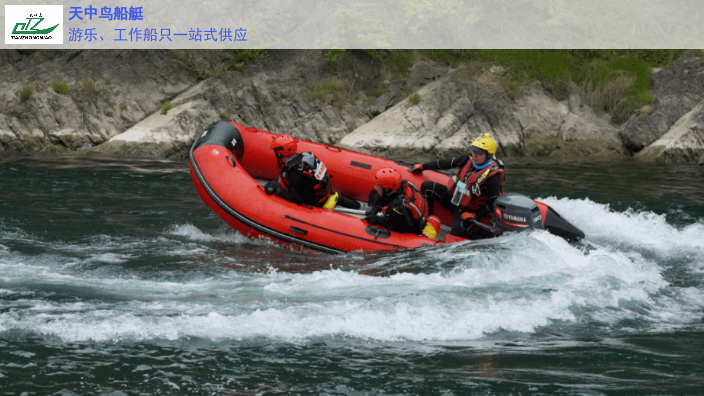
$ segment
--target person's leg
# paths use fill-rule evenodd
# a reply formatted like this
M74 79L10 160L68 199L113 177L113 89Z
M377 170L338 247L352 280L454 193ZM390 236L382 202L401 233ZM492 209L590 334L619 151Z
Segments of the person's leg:
M338 204L341 206L352 209L360 209L361 207L360 203L357 201L353 199L346 197L345 197L341 194L337 193L339 194L338 200Z
M445 185L430 181L426 181L421 184L420 192L426 200L428 204L429 213L433 213L434 202L437 201L446 208L451 211L458 207L451 204L451 198L452 198L448 189Z
M471 239L466 230L462 225L462 219L461 219L459 207L452 205L455 207L452 211L454 220L452 228L449 234L456 236L464 238Z

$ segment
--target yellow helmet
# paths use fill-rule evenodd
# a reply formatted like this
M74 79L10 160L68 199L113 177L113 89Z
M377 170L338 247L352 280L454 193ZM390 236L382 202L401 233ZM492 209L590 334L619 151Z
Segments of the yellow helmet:
M484 150L491 156L495 155L497 148L497 144L495 140L491 138L489 133L485 133L484 135L478 137L472 142L471 146Z

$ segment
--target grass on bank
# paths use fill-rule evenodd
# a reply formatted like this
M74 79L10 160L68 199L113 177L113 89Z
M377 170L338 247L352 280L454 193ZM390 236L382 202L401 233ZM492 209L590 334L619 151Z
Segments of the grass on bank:
M33 88L30 86L26 86L21 90L19 92L21 101L23 102L31 98L34 92Z
M69 90L69 87L67 83L62 81L55 81L52 83L52 87L56 93L63 94L68 94Z
M162 106L161 114L166 115L169 110L173 107L172 103L169 101L165 101Z
M234 57L233 67L237 70L241 70L245 64L262 58L266 55L266 50L262 49L233 49L233 53Z
M654 50L466 50L439 50L425 51L424 55L429 59L444 63L454 67L473 62L499 64L508 71L501 78L503 85L510 94L515 94L535 80L540 80L548 91L558 98L565 98L571 92L576 90L582 92L591 108L623 117L632 111L652 102L651 86L652 68L665 66L683 54L685 50L676 49Z
M322 103L326 103L329 96L332 95L331 99L331 103L335 109L339 111L344 104L349 100L349 88L344 82L337 78L333 77L322 78L320 81L308 81L307 86L311 91L312 96L320 102Z
M687 50L679 49L648 49L630 50L626 49L554 50L496 50L492 49L472 50L439 49L435 50L363 50L368 61L382 63L378 66L387 70L387 82L377 82L363 89L368 97L365 102L368 106L392 84L405 80L412 65L421 60L431 60L443 63L455 68L469 66L468 71L484 71L494 65L501 65L506 71L503 75L493 77L510 97L514 97L535 80L541 81L546 90L559 99L566 99L571 92L580 92L589 106L595 110L610 113L614 122L623 122L635 109L644 108L654 100L651 90L652 68L666 66L683 54ZM333 77L321 81L307 83L315 98L324 103L329 94L333 93L333 106L339 107L343 99L349 101L350 93L343 93L348 87L340 80ZM347 50L326 50L323 55L332 63L344 61ZM704 55L704 51L698 50L697 56ZM401 97L412 93L403 91Z

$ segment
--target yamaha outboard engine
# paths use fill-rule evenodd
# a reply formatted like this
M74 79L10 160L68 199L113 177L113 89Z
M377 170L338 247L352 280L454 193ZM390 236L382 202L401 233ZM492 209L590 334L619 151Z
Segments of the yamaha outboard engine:
M540 203L543 207L541 212L541 207L532 199L524 195L517 193L506 193L497 198L494 205L494 227L503 231L519 231L529 229L544 229L555 235L559 236L571 241L576 240L585 236L583 232L563 218L553 209L547 205Z
M524 195L517 193L506 193L497 198L494 204L494 226L504 231L519 231L527 229L544 229L541 213L539 208L535 201Z

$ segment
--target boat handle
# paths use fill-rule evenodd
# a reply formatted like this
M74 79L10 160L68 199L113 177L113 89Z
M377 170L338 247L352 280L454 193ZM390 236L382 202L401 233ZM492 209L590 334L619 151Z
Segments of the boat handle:
M226 155L226 158L231 165L232 167L236 167L236 164L234 158L228 155L227 157Z
M338 147L327 145L326 148L331 151L339 152L343 151Z

